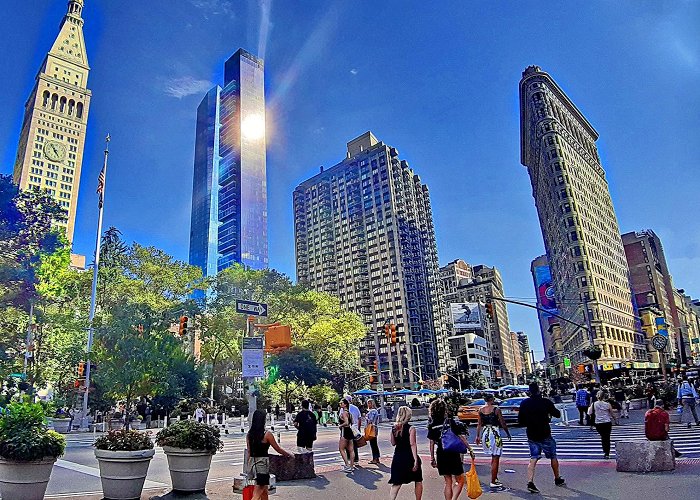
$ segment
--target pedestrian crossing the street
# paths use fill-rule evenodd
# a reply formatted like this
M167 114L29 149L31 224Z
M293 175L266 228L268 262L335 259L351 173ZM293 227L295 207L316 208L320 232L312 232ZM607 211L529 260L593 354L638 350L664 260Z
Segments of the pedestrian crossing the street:
M595 430L591 430L586 426L580 427L573 423L570 427L552 426L552 434L557 444L557 455L560 460L602 460L603 454L600 437ZM696 427L688 428L684 426L672 426L669 434L674 443L675 449L681 453L684 458L700 458L700 428ZM611 436L612 443L611 458L615 457L615 440L621 440L642 441L646 440L643 424L633 423L628 423L614 427ZM522 432L513 436L512 440L503 439L503 457L529 459L529 448L526 435ZM471 426L469 440L478 458L487 456L481 446L473 445L475 428ZM420 433L425 429L426 423L416 424Z

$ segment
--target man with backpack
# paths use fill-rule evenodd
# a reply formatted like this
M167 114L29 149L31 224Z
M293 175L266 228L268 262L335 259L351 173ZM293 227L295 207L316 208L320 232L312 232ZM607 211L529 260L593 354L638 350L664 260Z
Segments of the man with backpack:
M316 439L317 435L317 426L318 422L316 416L310 409L310 402L307 400L303 400L301 404L302 408L295 416L293 424L298 431L297 436L297 445L302 452L312 452L313 443Z
M698 393L691 383L688 380L687 376L684 376L678 388L677 397L679 405L682 405L683 409L681 416L681 424L683 420L683 416L687 411L689 409L695 421L696 426L700 426L700 420L697 415L696 408L696 401L698 397ZM689 429L691 426L691 422L687 423Z

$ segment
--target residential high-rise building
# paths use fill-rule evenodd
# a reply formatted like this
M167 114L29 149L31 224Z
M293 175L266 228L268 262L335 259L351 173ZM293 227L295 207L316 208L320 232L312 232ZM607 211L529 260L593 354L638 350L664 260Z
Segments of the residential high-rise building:
M664 253L662 244L658 236L651 230L625 233L622 237L626 258L630 272L630 283L635 305L639 308L651 306L660 311L666 321L670 344L669 354L672 354L676 349L677 342L676 338L679 319L678 313L674 298L672 278L670 274ZM647 351L653 353L655 349L647 342Z
M517 332L517 338L520 346L520 350L522 358L524 374L528 375L532 373L532 361L530 345L528 336L523 332Z
M511 349L513 354L514 364L514 370L515 378L517 383L524 383L526 379L525 369L524 368L523 355L520 342L519 341L518 333L514 332L510 332L511 340Z
M87 87L89 68L83 32L83 0L70 0L54 44L46 56L37 75L35 84L25 106L25 110L13 175L14 181L23 190L45 190L67 211L67 220L64 225L68 240L73 241L79 187L91 94Z
M263 60L240 48L225 64L224 85L212 88L202 100L197 111L189 263L201 268L205 276L211 276L235 263L239 263L254 269L265 269L268 265L266 161L264 74Z
M360 352L363 365L372 371L376 348L379 353L382 385L395 387L413 385L420 379L435 379L446 369L447 349L444 326L444 309L440 301L437 252L428 188L395 149L377 140L370 131L347 143L347 155L343 161L300 184L293 193L297 277L299 282L338 296L343 306L362 315L369 332ZM391 342L392 325L396 328L396 343Z
M564 353L575 362L589 362L580 351L591 343L585 324L590 321L593 342L601 347L603 354L599 364L647 358L642 332L636 330L629 280L629 272L605 173L601 165L596 145L598 134L554 80L537 66L530 66L523 73L520 83L521 130L521 162L528 170L552 276L555 299L562 316L579 323L583 328L564 321L560 323Z
M440 269L440 275L441 286L446 304L464 303L485 303L488 297L501 298L505 297L503 282L500 273L496 268L483 265L470 266L463 261L458 260L448 264ZM517 382L516 363L513 353L506 302L493 300L493 319L486 319L487 341L487 347L490 358L491 372L491 380L497 383L510 384Z

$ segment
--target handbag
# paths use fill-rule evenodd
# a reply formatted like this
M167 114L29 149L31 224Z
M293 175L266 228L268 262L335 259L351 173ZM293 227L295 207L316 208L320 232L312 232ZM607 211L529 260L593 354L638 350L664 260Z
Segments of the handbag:
M482 490L478 476L476 471L474 458L472 462L470 470L466 473L467 493L468 498L475 499L482 495Z
M269 457L248 457L247 472L247 479L251 481L255 481L258 475L270 475L270 461Z
M377 436L377 430L375 425L370 423L368 423L365 428L364 433L364 438L368 441L376 438Z
M353 436L353 439L356 440L363 436L362 435L356 425L352 424L350 427L351 432Z
M456 434L452 430L451 423L448 419L443 426L441 438L442 447L443 451L463 454L467 452L469 449L468 445Z

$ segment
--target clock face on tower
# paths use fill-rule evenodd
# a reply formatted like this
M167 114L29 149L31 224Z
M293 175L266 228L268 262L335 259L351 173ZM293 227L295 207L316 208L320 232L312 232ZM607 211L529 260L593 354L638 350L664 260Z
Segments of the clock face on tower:
M52 141L50 141L45 144L43 151L46 158L51 161L58 162L62 161L65 157L66 153L66 149L64 145L60 143Z

